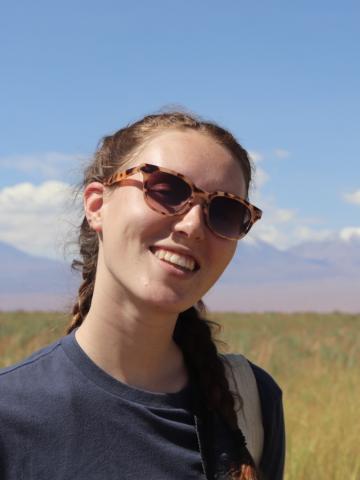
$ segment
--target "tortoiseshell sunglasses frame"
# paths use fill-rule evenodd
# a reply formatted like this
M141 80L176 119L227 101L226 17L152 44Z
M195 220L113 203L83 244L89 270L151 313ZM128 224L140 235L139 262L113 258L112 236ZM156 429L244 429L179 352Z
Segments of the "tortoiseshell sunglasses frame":
M140 172L143 176L143 192L146 203L151 209L162 215L169 216L179 215L188 212L194 204L194 201L197 197L203 199L202 206L207 225L213 233L223 238L233 240L238 240L244 237L249 231L256 221L262 217L262 210L253 205L243 198L234 194L222 191L206 192L198 187L187 177L179 173L169 169L145 163L142 164L135 166L124 171L116 172L102 183L106 186L111 186L115 184L120 183L128 177ZM150 204L147 198L147 182L149 177L156 172L161 172L175 176L183 180L189 186L192 193L180 209L173 213L161 211ZM238 201L248 209L250 213L250 219L245 231L235 237L226 236L216 231L211 225L209 214L209 204L214 197L226 197Z

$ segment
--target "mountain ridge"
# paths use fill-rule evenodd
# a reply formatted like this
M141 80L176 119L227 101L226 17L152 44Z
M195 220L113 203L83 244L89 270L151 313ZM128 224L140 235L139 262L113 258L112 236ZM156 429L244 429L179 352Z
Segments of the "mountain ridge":
M258 241L255 245L240 242L234 258L218 282L205 297L205 301L212 309L223 310L276 310L297 311L304 308L316 310L340 310L360 312L360 239L350 241L308 242L286 250L279 250L267 243ZM20 309L61 310L68 307L76 293L80 280L80 275L71 271L68 262L30 255L4 242L0 242L0 310L13 310Z

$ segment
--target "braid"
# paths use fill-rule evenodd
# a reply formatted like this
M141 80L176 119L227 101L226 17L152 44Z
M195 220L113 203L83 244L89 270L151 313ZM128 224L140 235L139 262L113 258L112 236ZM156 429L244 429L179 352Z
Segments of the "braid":
M246 446L245 438L238 426L235 408L234 396L230 391L223 361L218 353L216 345L212 337L212 332L220 326L216 323L202 317L200 312L204 308L201 301L199 308L191 307L179 315L174 333L174 339L183 352L187 364L199 387L208 411L217 411L227 423L232 431L237 446L238 464L232 466L229 473L231 478L238 480L256 480L258 477L255 470L254 462Z
M90 308L92 298L94 289L96 268L98 252L98 240L96 232L90 228L86 218L84 216L80 229L79 239L80 249L80 254L83 259L82 261L75 259L72 263L72 268L75 270L81 270L82 274L83 280L79 288L77 300L72 309L72 317L66 331L67 334L82 324Z

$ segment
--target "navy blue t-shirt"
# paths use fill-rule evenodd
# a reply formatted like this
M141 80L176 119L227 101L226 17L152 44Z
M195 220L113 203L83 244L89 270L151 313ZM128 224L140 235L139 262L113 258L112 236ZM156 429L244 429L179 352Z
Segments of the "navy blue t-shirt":
M140 390L120 382L96 366L78 345L73 332L21 362L0 372L0 480L7 480L83 480L141 479L148 478L160 480L177 479L205 479L191 405L191 384L177 393L161 394Z
M204 470L195 423L193 400L197 390L190 384L177 393L163 394L143 391L120 382L102 370L85 354L76 341L74 331L18 364L0 371L0 480L70 480L155 479L205 479ZM264 433L264 445L260 467L265 480L281 480L283 476L285 451L285 436L281 390L269 374L250 362L257 382L261 404ZM228 440L222 434L226 429L223 424L216 434L216 440L222 451L226 451Z

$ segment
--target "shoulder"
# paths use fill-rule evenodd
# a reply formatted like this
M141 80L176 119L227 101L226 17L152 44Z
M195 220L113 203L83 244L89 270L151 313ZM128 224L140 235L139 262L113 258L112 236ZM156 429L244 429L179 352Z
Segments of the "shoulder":
M54 382L56 376L56 372L59 367L60 344L59 340L35 352L23 360L15 364L5 368L0 369L0 407L8 402L24 401L32 396L40 396L46 390L48 385Z
M24 359L10 366L0 369L0 381L6 381L6 379L10 378L18 374L25 374L31 369L36 368L41 363L44 358L51 356L53 352L57 349L60 344L60 340L57 341L40 349Z

